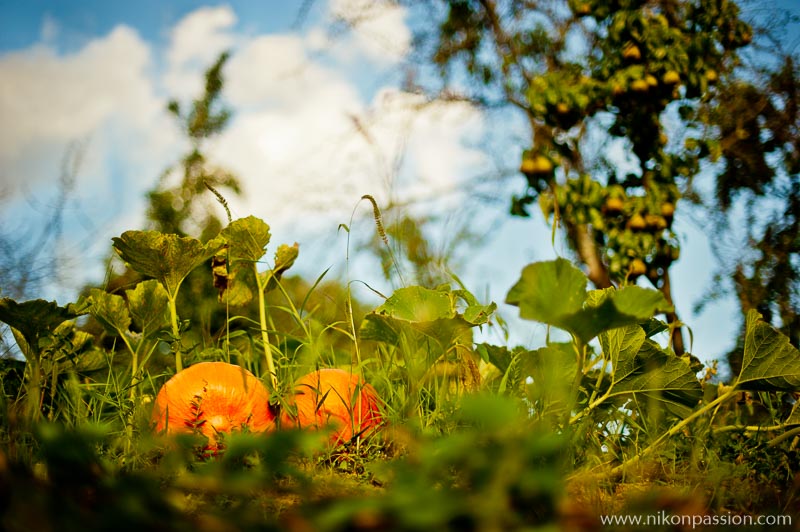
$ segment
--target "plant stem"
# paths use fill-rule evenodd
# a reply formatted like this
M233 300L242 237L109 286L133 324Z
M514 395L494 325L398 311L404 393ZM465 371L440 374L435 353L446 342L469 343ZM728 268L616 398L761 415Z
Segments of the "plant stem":
M573 423L569 416L577 404L578 398L580 391L580 386L582 381L586 355L586 344L581 341L577 337L573 337L573 346L575 347L576 355L576 370L575 375L570 393L569 407L566 412L567 420L567 424Z
M265 296L266 282L262 283L256 264L254 261L253 269L256 280L256 284L258 293L259 313L259 319L262 338L268 370L272 386L274 391L278 391L278 382L268 334L266 314L266 307Z
M173 335L173 348L175 352L176 368L176 372L182 371L183 367L182 362L180 340L180 330L178 322L177 314L176 297L168 293L168 305L170 312L171 323Z
M608 472L606 476L612 476L620 473L654 451L663 441L676 435L697 418L707 413L726 401L736 396L740 391L734 387L733 388L710 403L697 410L670 428L641 452Z
M29 370L27 391L28 393L28 418L35 422L39 421L41 414L41 371L38 358L32 357L26 366L26 369Z

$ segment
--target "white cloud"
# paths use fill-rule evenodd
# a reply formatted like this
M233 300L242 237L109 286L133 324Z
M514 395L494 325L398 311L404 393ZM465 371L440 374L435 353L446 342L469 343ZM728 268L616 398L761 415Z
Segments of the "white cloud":
M372 194L383 204L422 196L429 197L455 189L464 171L481 163L479 152L462 144L481 130L479 112L465 105L428 104L422 97L385 86L372 95L369 88L382 85L362 63L341 62L339 54L321 45L319 27L302 34L241 34L235 30L236 16L229 7L199 9L178 22L170 32L168 49L159 51L128 27L120 26L73 53L61 56L48 44L0 57L0 113L8 126L0 130L0 180L12 175L28 182L34 173L53 178L68 142L89 139L78 194L88 208L84 215L99 228L96 256L103 256L108 250L108 237L140 224L144 205L143 192L153 186L160 172L186 152L175 122L163 111L167 96L187 102L203 93L203 72L224 49L234 49L224 71L224 97L234 116L223 134L209 143L207 150L211 163L236 172L246 189L243 198L228 198L236 216L256 215L292 233L285 240L299 239L317 229L335 229L338 222L345 222L363 194ZM375 12L357 22L356 29L370 28L398 45L393 56L362 35L342 40L357 48L356 54L372 57L376 62L396 61L408 47L404 10L392 7L383 15ZM331 9L361 9L368 4L336 1Z
M0 57L0 116L4 117L4 126L0 131L0 167L5 183L33 183L37 179L57 173L59 161L70 142L89 140L89 151L96 150L95 144L105 144L112 131L131 140L118 146L103 146L103 150L119 150L118 156L124 160L128 149L134 150L142 139L155 144L165 129L158 124L164 106L154 95L148 72L151 66L150 49L134 31L124 26L119 26L106 36L95 39L78 52L64 56L58 55L53 48L41 45Z
M168 92L172 98L186 99L195 97L203 90L202 72L217 59L222 52L232 49L236 44L236 38L232 30L237 21L236 15L229 6L199 8L180 20L170 33L170 43L166 55L168 69L163 81Z

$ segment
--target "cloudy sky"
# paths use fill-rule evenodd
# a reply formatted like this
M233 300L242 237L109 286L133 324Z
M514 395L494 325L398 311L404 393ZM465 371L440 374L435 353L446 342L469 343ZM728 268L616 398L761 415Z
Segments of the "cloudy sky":
M235 218L255 214L273 226L273 243L300 241L299 271L314 278L330 265L335 275L344 275L347 239L338 224L349 223L352 211L371 213L369 206L357 203L363 194L372 194L381 205L414 201L420 214L438 214L440 246L465 218L494 231L483 247L462 255L463 271L456 272L475 293L501 302L525 263L567 253L563 246L551 247L549 232L541 222L505 217L506 203L486 205L480 213L460 186L478 177L496 174L497 151L486 150L488 139L501 137L515 159L523 146L513 145L514 128L499 135L489 130L486 116L464 104L430 104L422 96L401 91L412 37L405 8L364 0L229 2L203 6L201 2L151 0L128 2L35 0L30 2L0 2L0 193L3 230L28 230L45 217L65 161L76 161L76 186L65 213L64 245L68 256L79 258L89 280L102 282L102 261L109 254L110 238L127 229L144 227L144 194L188 148L176 123L164 108L170 97L185 103L202 94L202 73L226 49L233 53L224 70L224 99L234 114L225 132L206 146L212 162L235 172L246 189L241 197L228 197ZM710 280L712 257L701 231L686 220L676 225L690 252L676 266L676 300L684 320L694 327L695 352L706 361L725 352L734 336L735 310L730 301L709 306L703 315L693 316L691 308ZM40 297L70 299L82 276L45 289ZM362 280L387 290L378 271L370 270L368 261L350 266ZM353 225L362 241L369 238L370 224ZM516 333L517 341L533 341L542 332ZM515 311L506 307L502 312L509 318Z

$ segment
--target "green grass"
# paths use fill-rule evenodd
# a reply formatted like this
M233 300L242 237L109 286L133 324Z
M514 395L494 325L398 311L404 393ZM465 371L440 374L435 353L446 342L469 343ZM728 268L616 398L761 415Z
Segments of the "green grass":
M565 271L576 280L575 293L591 301L551 317L547 304L530 307L538 320L576 331L574 343L553 343L536 350L473 344L472 329L495 319L493 306L480 303L464 289L404 287L373 312L352 299L347 286L319 278L313 283L272 274L251 285L266 293L238 306L227 305L217 328L182 320L184 309L167 303L192 299L190 294L165 298L154 281L129 288L126 300L95 290L78 304L53 313L89 313L89 321L76 328L73 319L42 319L40 328L24 328L45 304L2 301L0 318L25 331L17 335L24 354L37 364L3 360L0 372L0 522L5 530L141 529L154 530L507 530L597 528L603 515L650 514L755 516L789 514L800 520L800 461L793 347L752 316L750 326L762 339L751 347L754 361L727 387L694 377L670 351L644 336L656 326L650 318L659 306L648 293L632 303L617 295L612 309L563 264L543 263L517 284L522 303L557 298L565 282L537 285L544 276ZM270 387L275 410L283 409L295 379L320 367L342 367L359 373L379 391L385 423L378 434L333 449L319 433L286 429L264 434L226 434L221 452L209 453L202 434L154 435L149 414L158 389L177 369L206 359L242 364ZM248 260L264 260L251 249ZM599 347L587 342L599 333ZM615 327L598 327L607 318Z

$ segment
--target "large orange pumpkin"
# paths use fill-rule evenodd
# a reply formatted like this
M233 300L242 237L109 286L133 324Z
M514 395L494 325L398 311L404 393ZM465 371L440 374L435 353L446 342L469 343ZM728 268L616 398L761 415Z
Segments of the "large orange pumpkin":
M380 399L374 388L356 375L339 369L321 369L304 376L296 382L293 396L289 400L289 407L284 409L281 415L281 427L296 427L314 429L329 426L335 428L330 440L334 445L349 442L356 436L366 437L382 424L382 417L380 413Z
M203 362L191 366L178 373L163 385L156 398L152 416L156 432L175 433L199 432L208 437L212 448L217 447L218 434L247 430L251 432L263 432L274 428L274 416L269 409L269 393L259 379L242 367L222 362Z

